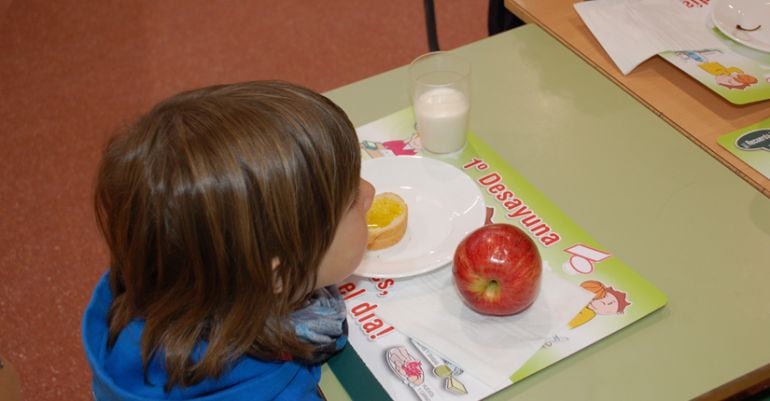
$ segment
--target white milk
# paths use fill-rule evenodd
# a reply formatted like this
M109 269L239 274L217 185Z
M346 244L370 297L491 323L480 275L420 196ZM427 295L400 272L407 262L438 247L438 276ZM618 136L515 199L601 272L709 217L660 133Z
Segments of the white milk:
M447 153L456 151L462 148L465 143L470 105L468 99L461 91L451 88L435 88L420 94L414 101L414 107L418 130L423 148L435 153Z

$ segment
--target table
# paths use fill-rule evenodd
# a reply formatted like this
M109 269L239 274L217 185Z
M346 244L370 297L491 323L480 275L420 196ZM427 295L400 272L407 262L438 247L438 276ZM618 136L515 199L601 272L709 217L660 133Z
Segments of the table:
M770 180L716 143L718 137L770 117L770 100L743 106L733 105L660 57L654 57L639 66L627 76L623 76L573 8L574 0L505 0L506 7L523 20L537 24L591 65L634 97L704 150L770 198Z
M471 129L594 238L668 295L670 304L654 314L552 366L492 396L491 400L614 400L689 399L770 362L770 292L766 288L770 278L767 250L770 246L770 200L691 143L642 104L535 25L530 24L454 50L473 62ZM407 71L402 67L329 92L328 96L343 107L357 127L408 106ZM349 399L338 378L325 368L321 386L331 401Z

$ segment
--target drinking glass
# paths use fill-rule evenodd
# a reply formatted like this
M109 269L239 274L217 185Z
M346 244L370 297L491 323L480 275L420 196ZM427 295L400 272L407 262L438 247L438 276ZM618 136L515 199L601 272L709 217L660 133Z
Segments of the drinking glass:
M470 105L470 78L471 64L461 57L449 52L439 51L425 54L415 59L409 66L410 88L411 98L417 126L423 148L429 152L441 154L459 151L466 143Z

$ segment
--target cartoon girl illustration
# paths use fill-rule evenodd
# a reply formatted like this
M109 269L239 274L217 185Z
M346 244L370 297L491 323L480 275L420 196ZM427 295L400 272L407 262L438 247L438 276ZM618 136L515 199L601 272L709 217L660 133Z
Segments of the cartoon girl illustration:
M594 293L594 297L585 308L578 313L568 324L569 328L573 329L582 325L593 319L597 315L612 315L623 314L626 308L630 305L625 292L617 290L598 281L592 280L588 280L580 284L581 287Z
M386 156L403 156L401 155L411 156L416 155L422 147L419 134L413 133L410 138L405 140L403 139L391 140L383 142L376 142L367 140L361 141L361 147L370 157L375 158Z

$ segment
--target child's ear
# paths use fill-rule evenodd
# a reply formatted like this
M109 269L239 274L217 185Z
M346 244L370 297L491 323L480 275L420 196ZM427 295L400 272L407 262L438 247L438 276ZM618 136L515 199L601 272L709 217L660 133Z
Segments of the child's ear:
M277 267L280 265L280 261L278 257L274 257L271 261L271 266L273 274L273 291L276 295L282 292L283 288L282 280L280 276L276 274Z

